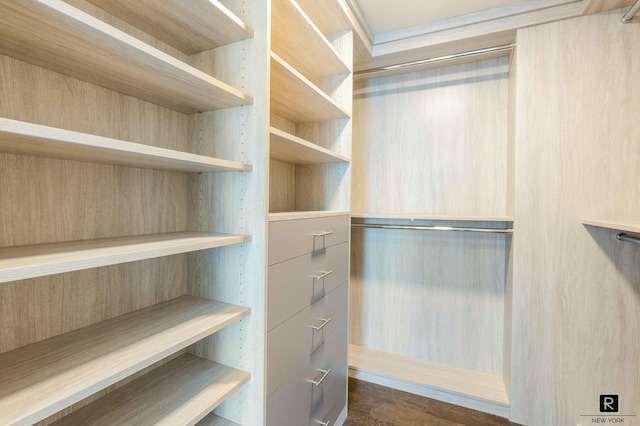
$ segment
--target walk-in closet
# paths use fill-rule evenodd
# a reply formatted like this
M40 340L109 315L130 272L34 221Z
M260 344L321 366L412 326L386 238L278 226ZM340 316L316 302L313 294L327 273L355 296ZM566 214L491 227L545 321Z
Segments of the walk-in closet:
M640 0L454 0L445 2L356 0L0 0L0 425L398 426L469 425L585 426L598 423L640 426L640 128ZM431 400L440 412L419 413ZM391 413L387 404L406 409L406 416ZM445 416L464 409L466 421ZM370 411L352 411L354 403Z

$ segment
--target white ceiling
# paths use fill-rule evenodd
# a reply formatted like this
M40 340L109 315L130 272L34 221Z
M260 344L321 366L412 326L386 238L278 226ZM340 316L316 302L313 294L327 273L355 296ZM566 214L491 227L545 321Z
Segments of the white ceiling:
M380 34L452 17L517 2L523 0L356 0L362 11L373 33Z

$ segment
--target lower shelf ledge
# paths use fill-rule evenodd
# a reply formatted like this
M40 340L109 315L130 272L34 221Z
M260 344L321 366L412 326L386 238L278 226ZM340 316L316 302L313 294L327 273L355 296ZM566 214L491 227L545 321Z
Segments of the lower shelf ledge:
M224 418L218 416L214 414L210 414L207 416L199 422L198 422L196 426L241 426L236 423L230 421Z
M238 321L250 313L250 308L189 296L174 299L0 354L0 424L33 424L50 416L141 370Z
M216 416L206 416L215 408L250 379L250 374L191 355L182 355L176 359L91 403L55 422L53 426L90 425L143 425L147 424L162 425L194 424L205 417L212 421L198 424L219 426L233 424Z
M349 376L357 379L415 394L507 418L509 417L509 401L503 377L459 368L366 348L355 345L349 345Z

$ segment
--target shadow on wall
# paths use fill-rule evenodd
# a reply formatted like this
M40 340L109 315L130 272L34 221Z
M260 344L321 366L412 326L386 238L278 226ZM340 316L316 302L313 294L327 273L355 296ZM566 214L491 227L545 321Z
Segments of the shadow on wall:
M608 257L625 279L626 283L630 285L636 294L640 300L640 244L631 243L617 240L615 235L621 232L619 231L585 225L586 229L601 249ZM608 283L601 283L605 285Z

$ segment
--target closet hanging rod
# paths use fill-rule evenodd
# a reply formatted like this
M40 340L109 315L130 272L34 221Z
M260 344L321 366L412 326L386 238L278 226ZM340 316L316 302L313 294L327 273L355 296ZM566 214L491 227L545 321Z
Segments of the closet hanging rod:
M616 239L620 241L630 242L633 243L640 244L640 239L628 235L624 233L619 233L616 235Z
M453 54L444 56L431 58L399 64L386 66L364 70L354 72L355 77L383 72L403 69L433 63L441 62L466 57L484 54L511 50L516 47L516 43L514 41L513 43L497 46L463 52Z
M640 8L640 0L636 0L636 1L623 16L621 19L621 23L625 24L629 23L633 18Z
M394 229L407 230L433 231L444 232L471 232L482 233L505 234L513 234L513 228L487 228L465 227L435 226L419 226L399 225L377 224L353 223L350 226L358 228Z

